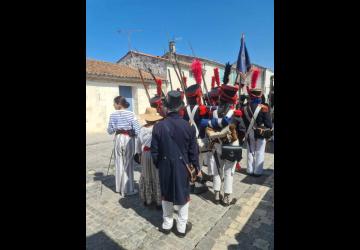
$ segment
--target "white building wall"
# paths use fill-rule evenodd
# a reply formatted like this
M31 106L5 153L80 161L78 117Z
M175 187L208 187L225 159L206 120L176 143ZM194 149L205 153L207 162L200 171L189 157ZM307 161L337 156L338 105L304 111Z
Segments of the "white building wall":
M108 120L111 113L114 112L113 101L114 98L119 95L119 86L131 86L132 88L133 105L135 114L140 114L145 112L146 107L150 107L148 100L145 90L142 84L134 83L111 82L107 81L97 80L86 80L86 134L97 133L105 133L108 125ZM150 96L153 97L156 92L156 87L153 83L149 87Z
M270 92L270 82L271 76L275 75L274 74L271 70L267 69L266 68L265 77L265 85L264 92L266 100L268 100L268 96Z

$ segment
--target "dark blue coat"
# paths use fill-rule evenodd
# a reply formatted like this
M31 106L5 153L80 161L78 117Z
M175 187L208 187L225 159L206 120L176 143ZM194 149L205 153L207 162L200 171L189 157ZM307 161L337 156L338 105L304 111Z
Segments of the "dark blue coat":
M189 201L190 193L189 178L185 163L191 163L200 171L198 157L199 151L195 135L195 128L190 126L188 122L183 119L176 113L170 113L167 118L154 125L151 144L151 152L154 164L159 170L159 176L162 199L166 201L172 202L176 205L184 205ZM181 156L173 141L175 140L181 151ZM170 129L168 133L166 126ZM170 135L174 139L170 139Z
M256 124L258 125L265 124L263 125L267 128L272 128L272 122L270 112L270 108L268 112L266 112L260 111L258 115L256 120ZM244 109L246 108L247 109L250 107L253 114L255 112L257 105L252 103L250 104L248 104ZM245 114L244 113L243 118L246 127L247 129L250 123L250 122L247 118ZM248 112L251 119L251 116L252 118L251 112Z

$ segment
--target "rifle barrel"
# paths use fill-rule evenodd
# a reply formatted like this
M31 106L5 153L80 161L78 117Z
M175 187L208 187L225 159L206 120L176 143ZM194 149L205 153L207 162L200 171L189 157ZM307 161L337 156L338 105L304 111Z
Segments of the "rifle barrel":
M171 92L173 89L171 77L170 70L168 69L169 80L170 84Z
M149 102L150 104L150 99L151 99L147 88L144 81L143 76L140 69L138 69L142 82L146 92L147 97L148 97Z

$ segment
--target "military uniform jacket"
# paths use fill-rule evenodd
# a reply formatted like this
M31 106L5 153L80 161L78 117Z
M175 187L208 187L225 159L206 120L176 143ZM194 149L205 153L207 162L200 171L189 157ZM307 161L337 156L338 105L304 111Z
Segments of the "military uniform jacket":
M162 199L166 201L172 202L176 205L184 205L189 201L190 193L189 178L185 163L190 163L199 170L199 151L195 135L195 128L191 126L188 122L183 119L176 113L170 113L166 119L154 125L151 144L151 153L155 165L159 170L159 176ZM174 140L176 142L181 152L182 157L174 144ZM169 133L166 127L168 127L171 133Z
M262 105L263 107L260 111L256 119L256 125L259 126L263 124L266 128L272 128L272 122L269 107L265 105ZM243 118L246 128L247 129L250 123L250 120L246 117L245 113L245 109L247 109L247 113L249 114L251 120L252 116L253 112L254 113L257 106L257 104L250 103L245 107L244 108L244 112ZM249 109L251 109L251 113L250 111Z
M200 125L200 123L201 119L206 118L208 117L208 113L207 111L205 115L200 115L200 113L199 106L194 115L194 123L195 123L197 127L199 132L199 136L200 138L204 138L205 136L205 128L202 128ZM187 121L189 122L190 120L189 116L187 112L187 106L185 109L185 113L183 118ZM196 105L190 105L190 109L192 112L195 106Z

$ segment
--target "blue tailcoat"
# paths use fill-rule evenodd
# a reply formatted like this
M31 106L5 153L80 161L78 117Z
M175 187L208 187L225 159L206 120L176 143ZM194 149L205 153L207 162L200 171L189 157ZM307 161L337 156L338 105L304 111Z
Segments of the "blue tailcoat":
M191 163L199 170L199 151L195 136L196 132L194 127L191 127L189 123L183 119L176 113L169 113L167 118L154 125L151 144L151 152L154 164L159 170L159 174L161 193L163 200L172 202L176 205L185 205L189 200L190 192L189 179L187 170L184 161L187 163ZM181 150L182 158L176 147L173 140L169 136L173 138ZM170 129L170 135L166 129L165 125Z

